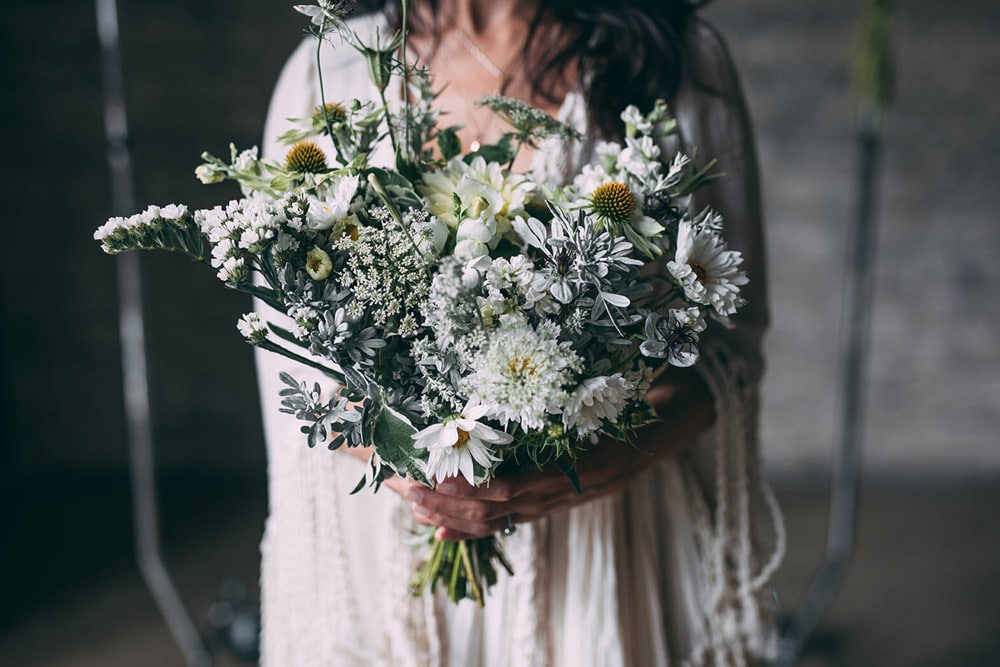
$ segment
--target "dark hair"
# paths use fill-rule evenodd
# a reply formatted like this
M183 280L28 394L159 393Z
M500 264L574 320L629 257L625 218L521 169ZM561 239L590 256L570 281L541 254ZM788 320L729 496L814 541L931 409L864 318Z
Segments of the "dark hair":
M627 104L634 104L646 112L658 98L671 100L677 92L682 80L689 75L685 58L685 44L689 27L695 19L695 11L709 0L617 0L613 3L600 0L538 0L523 53L533 94L553 102L570 66L576 61L578 84L588 90L589 121L596 131L607 138L620 136L624 130L619 114ZM391 24L399 26L399 4L391 1L384 4ZM431 15L438 17L439 0L420 0L429 6ZM440 35L441 25L418 25L414 28Z

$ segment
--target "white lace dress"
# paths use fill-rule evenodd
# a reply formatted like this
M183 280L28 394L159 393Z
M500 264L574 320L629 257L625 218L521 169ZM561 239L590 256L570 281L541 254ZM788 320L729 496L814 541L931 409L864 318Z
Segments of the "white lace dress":
M644 473L624 492L522 527L504 544L517 575L501 578L482 609L467 601L455 606L442 596L409 597L406 587L421 552L407 544L412 524L408 506L392 491L349 493L363 475L363 464L344 453L307 448L294 417L278 413L279 371L286 370L298 379L329 381L278 356L258 351L258 371L269 461L269 515L262 544L262 663L265 667L406 666L560 666L589 667L746 664L768 651L774 640L763 587L775 561L763 564L754 552L756 512L750 499L756 492L754 371L743 377L744 362L721 346L707 351L701 366L717 398L718 424L692 451ZM307 117L319 102L314 42L307 40L291 57L274 92L266 128L264 155L281 160L286 150L273 140L289 126L286 119ZM352 48L324 49L324 76L328 100L373 96L364 62ZM589 155L589 145L566 146L552 140L535 152L535 175L554 183L567 180ZM570 94L562 106L561 120L585 129L585 101L580 94ZM357 18L351 27L364 36L383 24L379 17Z

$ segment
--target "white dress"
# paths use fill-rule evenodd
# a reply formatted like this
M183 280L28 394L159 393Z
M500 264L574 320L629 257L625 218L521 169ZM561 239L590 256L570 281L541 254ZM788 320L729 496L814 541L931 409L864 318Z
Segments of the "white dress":
M718 424L691 452L645 472L620 495L607 497L532 524L523 524L504 544L516 574L502 577L481 609L469 601L454 605L441 596L409 597L406 586L421 552L407 543L413 524L408 506L392 491L349 493L363 475L363 464L340 452L308 448L294 418L278 412L279 372L284 369L300 380L330 381L279 356L257 351L258 373L269 461L269 515L262 544L262 664L266 667L407 666L495 667L560 666L589 667L746 664L772 650L774 637L764 586L777 560L765 563L754 553L756 515L751 496L761 496L755 474L755 385L742 386L740 357L707 350L701 366L717 398ZM274 142L292 118L306 118L319 103L314 42L309 38L290 58L275 89L266 126L264 155L280 160L288 149ZM335 49L324 46L323 72L328 101L374 96L363 59L348 45ZM553 141L542 145L535 154L535 175L551 182L566 181L588 157L591 146L566 147ZM559 114L565 122L585 129L585 102L579 94L569 94ZM380 16L355 18L351 27L363 36L384 25Z

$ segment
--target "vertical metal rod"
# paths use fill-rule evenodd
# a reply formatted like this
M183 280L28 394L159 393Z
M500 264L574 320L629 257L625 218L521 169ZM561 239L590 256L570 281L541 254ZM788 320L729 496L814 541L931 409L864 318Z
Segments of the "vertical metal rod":
M165 567L161 556L146 362L140 267L137 253L124 253L117 258L117 273L119 293L119 323L122 351L123 385L129 446L136 556L140 572L164 618L189 667L208 667L212 660ZM96 0L97 30L100 44L105 91L104 118L114 211L116 215L127 215L134 211L134 185L127 139L128 135L116 0Z
M845 277L845 314L842 347L840 446L833 473L826 553L779 645L778 667L795 665L806 642L830 604L843 578L855 547L856 521L861 472L864 408L866 396L865 372L870 344L875 254L877 237L876 226L877 183L881 156L883 120L891 100L893 87L892 30L893 0L861 0L852 70L853 87L857 102L856 135L858 143L857 204L848 271Z
M877 180L881 143L873 115L867 114L859 119L858 142L859 159L857 208L846 287L846 311L841 380L841 437L833 474L826 550L823 561L806 590L793 618L782 637L776 667L790 667L796 663L806 642L830 604L842 580L854 550L857 506L862 459L863 425L866 390L864 373L867 363L870 340L875 251L877 238L875 216Z

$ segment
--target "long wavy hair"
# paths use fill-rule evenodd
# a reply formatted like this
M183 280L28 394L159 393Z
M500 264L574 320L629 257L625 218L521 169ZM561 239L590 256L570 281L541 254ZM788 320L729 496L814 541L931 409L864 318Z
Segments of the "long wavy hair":
M574 66L578 86L587 91L590 124L602 137L618 137L624 129L619 115L625 104L634 104L644 110L651 108L657 98L673 99L686 75L690 76L685 58L687 34L696 17L695 11L709 0L616 0L612 3L601 0L537 0L522 55L533 95L554 103ZM442 33L440 0L420 0L430 11L417 13L410 25L414 31L430 34L438 41ZM370 9L382 6L392 26L398 27L400 19L399 2L374 0L363 4ZM434 18L421 21L420 16Z

